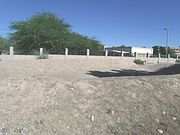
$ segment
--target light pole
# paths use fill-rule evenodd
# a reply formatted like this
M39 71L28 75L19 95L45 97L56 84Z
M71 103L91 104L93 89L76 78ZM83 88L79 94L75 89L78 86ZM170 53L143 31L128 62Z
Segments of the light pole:
M166 53L166 58L168 58L168 46L169 34L168 28L164 28L164 29L166 32L166 49L165 47Z
M160 52L160 46L158 44L158 56Z

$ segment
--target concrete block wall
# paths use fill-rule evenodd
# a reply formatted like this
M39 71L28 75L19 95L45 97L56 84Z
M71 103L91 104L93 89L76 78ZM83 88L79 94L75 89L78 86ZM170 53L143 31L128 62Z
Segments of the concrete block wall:
M86 55L69 55L68 52L68 48L65 48L65 54L63 55L49 55L49 59L65 59L63 58L68 59L87 59L85 60L90 59L109 59L114 60L112 59L127 60L131 60L133 61L135 59L140 59L144 61L146 61L146 63L167 63L167 62L171 63L175 63L175 59L170 58L170 55L168 55L168 58L161 58L161 57L160 53L159 56L157 58L153 58L149 57L149 54L146 55L146 57L138 57L138 54L136 53L135 57L124 57L124 55L125 54L121 53L121 56L108 56L108 50L105 50L105 55L103 56L91 56L90 53L90 49L87 49L87 51ZM36 59L36 57L32 55L14 55L14 52L13 47L10 47L9 52L10 50L10 55L0 55L0 59L6 60L10 59L15 60L25 60ZM43 48L40 48L40 55L44 54L43 53Z

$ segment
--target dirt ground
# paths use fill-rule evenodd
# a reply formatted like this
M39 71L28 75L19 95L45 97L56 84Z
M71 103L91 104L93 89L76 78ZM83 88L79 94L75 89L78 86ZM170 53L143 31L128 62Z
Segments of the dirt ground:
M180 135L180 65L160 64L139 66L130 62L124 62L116 60L60 60L31 60L25 61L0 61L0 135L154 135L158 134L169 135Z

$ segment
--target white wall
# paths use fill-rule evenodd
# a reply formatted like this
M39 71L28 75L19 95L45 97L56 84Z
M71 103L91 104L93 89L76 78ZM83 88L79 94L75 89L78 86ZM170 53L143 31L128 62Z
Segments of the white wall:
M140 53L144 53L145 54L150 53L148 54L153 54L153 48L148 48L136 47L132 47L132 54L136 53L134 52Z

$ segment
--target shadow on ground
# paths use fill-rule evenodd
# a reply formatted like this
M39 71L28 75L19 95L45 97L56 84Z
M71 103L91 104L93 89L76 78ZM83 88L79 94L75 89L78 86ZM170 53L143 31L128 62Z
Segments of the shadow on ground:
M180 64L175 64L167 67L165 67L161 68L153 72L146 71L140 70L125 69L119 70L112 70L107 72L99 71L88 71L90 72L86 74L92 75L96 77L112 77L127 76L147 76L162 75L167 75L180 74Z

